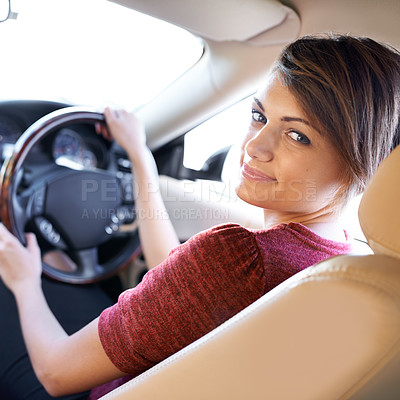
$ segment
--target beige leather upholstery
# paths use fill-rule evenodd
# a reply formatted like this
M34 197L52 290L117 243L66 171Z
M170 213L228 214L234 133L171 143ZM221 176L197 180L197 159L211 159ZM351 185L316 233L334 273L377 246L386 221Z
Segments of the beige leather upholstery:
M338 256L305 270L289 279L217 329L145 373L106 396L102 399L169 400L221 400L266 399L311 400L348 399L357 400L400 399L400 216L398 206L400 202L399 178L400 166L400 148L397 148L384 163L366 192L360 208L360 219L367 238L379 254L363 256Z
M368 189L364 194L359 209L359 218L362 229L369 243L375 254L386 254L400 258L400 171L400 146L398 146L379 168L372 179Z

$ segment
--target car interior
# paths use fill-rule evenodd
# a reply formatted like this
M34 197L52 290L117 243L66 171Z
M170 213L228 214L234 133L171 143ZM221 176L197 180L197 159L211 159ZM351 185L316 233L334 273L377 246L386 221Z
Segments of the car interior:
M349 212L350 231L357 244L357 254L335 257L296 274L215 330L141 375L103 397L107 399L308 399L398 399L400 395L400 302L400 200L399 181L400 151L398 147L383 163L363 195ZM248 108L248 100L255 92L283 47L298 37L332 32L366 36L400 49L400 2L396 0L189 0L100 0L123 15L136 13L183 31L196 41L189 46L198 47L194 62L188 64L167 84L162 84L147 98L131 103L146 129L147 142L156 160L165 205L181 242L210 227L225 222L235 222L249 228L262 228L261 211L241 201L232 194L231 180L235 173L236 148L233 144L247 120L238 122L235 116ZM99 43L93 30L87 28L87 37L78 37L60 50L46 44L47 36L57 37L57 26L53 24L20 67L12 66L0 78L0 86L16 81L21 70L40 88L42 81L29 74L34 68L36 51L52 54L51 74L67 59L79 64L75 47L81 44L87 53L96 48L93 64L78 65L68 74L50 75L54 81L65 81L70 91L92 91L95 95L75 101L62 94L56 99L40 92L19 97L18 84L12 85L16 96L0 94L0 215L1 221L24 243L24 231L35 231L43 256L43 272L52 279L71 284L85 284L104 280L118 274L126 288L136 286L147 270L141 251L134 209L135 189L128 157L121 147L96 134L95 125L105 121L100 107L94 100L102 89L102 81L87 89L76 83L74 75L85 75L106 57L110 43ZM0 14L0 35L3 41L3 27L16 32L24 9L22 1L3 2L8 9ZM146 58L134 59L134 64L144 64L142 73L157 81L158 69L166 69L178 52L190 52L177 46L176 53L163 53L157 63L146 63ZM131 37L128 28L120 40L127 52L131 42L147 39L162 41L153 31ZM135 95L128 82L134 75L122 63L105 80L112 81L118 70L126 83L125 97ZM69 18L79 18L79 1L73 1ZM205 156L195 164L194 159L200 145L206 148ZM93 0L89 14L96 21L96 4ZM53 9L42 12L51 23ZM112 26L104 25L104 36L111 34ZM17 49L2 43L5 52ZM223 134L228 137L228 141L218 141Z

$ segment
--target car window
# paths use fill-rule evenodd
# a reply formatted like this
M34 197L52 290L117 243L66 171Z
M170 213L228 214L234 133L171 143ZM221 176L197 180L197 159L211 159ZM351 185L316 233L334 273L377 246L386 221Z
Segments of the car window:
M184 167L196 170L200 170L208 158L217 151L231 145L238 145L246 132L251 116L251 108L252 98L248 97L211 118L190 131L185 135L184 142ZM234 168L224 169L223 178L229 179L229 174L233 172Z
M186 31L167 23L126 8L106 0L11 0L12 11L19 13L17 19L10 19L0 24L0 49L2 57L0 80L0 99L40 99L61 101L95 106L116 105L132 108L147 102L189 68L201 57L203 50L201 41Z

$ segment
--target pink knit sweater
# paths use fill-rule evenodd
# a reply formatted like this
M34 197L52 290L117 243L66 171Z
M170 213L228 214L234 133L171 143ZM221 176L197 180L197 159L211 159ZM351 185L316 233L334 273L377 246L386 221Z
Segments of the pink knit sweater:
M207 333L246 307L283 281L298 272L329 257L350 252L351 248L350 243L340 243L324 239L300 224L290 223L280 225L268 230L249 230L235 224L222 225L200 233L182 245L173 250L167 260L146 274L142 283L135 288L122 293L117 304L102 312L99 323L99 335L106 354L117 368L130 376L125 378L92 390L90 399L95 399L132 377L138 375Z

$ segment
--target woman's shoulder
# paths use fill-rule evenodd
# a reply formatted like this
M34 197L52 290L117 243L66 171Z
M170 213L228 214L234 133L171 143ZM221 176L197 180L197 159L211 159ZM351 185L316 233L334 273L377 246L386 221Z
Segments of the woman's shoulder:
M196 263L212 262L212 261L223 264L227 262L232 262L232 260L250 260L256 258L260 251L256 240L253 231L235 223L222 224L200 232L181 245L174 249L170 254L170 260L178 258L181 260L189 259Z
M217 244L226 243L227 245L231 244L235 244L238 246L243 243L251 242L254 236L254 232L250 229L246 228L239 224L235 223L224 223L226 224L221 224L200 232L196 235L191 238L188 242L200 244L203 246L214 246Z
M267 230L259 230L254 232L257 241L261 247L268 246L287 251L289 249L308 248L328 253L332 255L347 253L351 251L351 244L349 241L345 242L334 241L323 237L319 235L300 223L291 222L277 225Z
M200 232L200 235L208 236L210 237L214 236L219 237L246 236L251 237L254 231L241 225L237 223L225 223L223 224L217 225L211 228L204 231Z
M315 242L323 242L324 239L313 233L308 229L302 225L297 223L285 223L279 224L267 229L256 229L248 228L236 223L225 223L200 232L187 241L188 246L199 246L203 248L215 247L219 248L232 247L234 252L244 250L248 251L250 247L259 248L261 242L268 242L271 244L281 244L285 241L291 242L290 238L303 242L307 240Z

